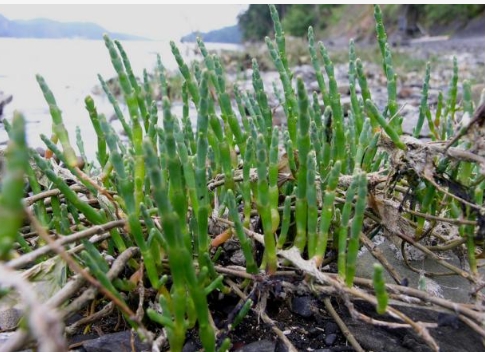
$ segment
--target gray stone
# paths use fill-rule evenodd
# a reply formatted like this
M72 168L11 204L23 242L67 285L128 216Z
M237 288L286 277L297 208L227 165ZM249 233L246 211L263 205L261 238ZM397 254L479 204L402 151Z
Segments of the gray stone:
M338 90L342 97L343 96L350 96L350 87L349 83L341 82L339 82L338 85Z
M419 336L410 329L389 329L384 327L370 326L368 324L357 319L353 319L350 315L342 314L341 316L347 326L364 350L369 351L402 352L430 352L431 350ZM414 321L438 322L438 328L429 330L431 335L438 343L440 352L452 352L459 351L468 352L483 351L483 345L480 336L458 319L454 322L446 322L446 324L441 324L443 316L439 313L425 307L412 307L400 306L399 309ZM375 312L373 305L363 302L355 302L355 307L358 311L365 312L374 318L380 319Z
M336 323L330 321L330 322L325 323L325 325L324 330L326 334L333 334L337 333L338 329L338 327Z
M274 352L275 348L275 343L271 341L267 340L261 340L246 345L236 350L236 352Z
M425 277L426 285L426 289L430 294L434 294L458 303L469 303L469 298L470 286L468 280L458 275L450 276L438 276L431 279ZM418 288L418 282L420 278L420 274L413 271L406 266L403 261L400 252L395 250L395 246L386 239L376 247L382 251L385 257L393 268L400 274L402 278L406 278L409 283L409 287ZM378 262L367 249L361 251L358 261L359 264L356 269L356 276L358 276L371 279L373 274L373 264ZM434 260L424 256L423 259L411 261L411 265L419 270L423 270L431 272L448 272L448 270L441 266ZM460 262L456 255L452 253L446 253L446 261L457 267L460 267ZM391 283L395 283L388 273L384 271L386 282ZM485 274L485 268L478 269L482 275Z
M346 115L351 109L351 97L349 96L343 96L345 97L341 97L340 100L342 108L343 113Z
M328 346L332 346L335 342L337 339L337 335L335 334L330 334L325 337L325 344Z
M313 310L314 302L312 297L310 296L294 296L291 302L291 308L292 312L303 317L308 318L312 316L313 314Z
M237 249L232 255L230 259L231 263L236 264L234 265L244 266L246 262L243 251L241 249Z
M359 324L357 321L352 320L348 321L345 321L350 330L364 350L395 352L410 352L409 349L401 346L401 341L383 329L374 328L366 324Z
M2 346L16 333L14 332L3 332L1 333L0 334L0 350L2 350ZM33 352L32 349L25 349L27 350L22 350L18 352Z
M193 340L188 340L190 341L186 341L182 350L182 352L196 352L198 350L197 345Z
M3 306L4 307L0 307L0 330L10 330L16 328L19 322L23 315L23 311L20 309L15 307L11 308L10 308Z
M414 106L411 104L405 104L401 109L400 114L403 118L402 128L404 133L407 134L412 135L415 128L417 124L419 116L419 106ZM430 132L427 120L425 117L420 134L421 137L430 137Z
M306 82L315 81L316 79L316 74L314 69L312 65L302 65L294 68L293 73L294 73L294 77L300 77Z
M131 332L129 331L120 332L111 334L107 334L95 339L86 341L83 344L84 349L88 352L104 352L121 351L125 350L128 351L132 351L131 344ZM134 343L135 351L140 352L149 351L150 349L149 345L141 342L137 335Z

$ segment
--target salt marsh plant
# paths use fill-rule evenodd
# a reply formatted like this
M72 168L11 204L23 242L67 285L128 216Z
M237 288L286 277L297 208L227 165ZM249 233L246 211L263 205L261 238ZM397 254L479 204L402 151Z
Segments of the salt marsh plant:
M484 106L475 111L465 85L463 106L457 105L457 62L446 100L443 95L435 110L427 102L430 66L426 69L418 122L413 135L418 136L425 122L430 127L433 144L403 135L392 56L379 7L375 6L376 29L388 95L386 106L376 106L369 89L364 64L357 56L354 42L350 42L349 59L350 110L343 111L333 64L324 44L315 42L312 27L308 32L309 52L320 92L308 92L301 77L295 77L287 61L285 38L275 6L269 6L275 27L275 39L265 38L270 55L281 81L282 94L278 93L286 119L282 125L276 125L257 61L253 60L253 91L243 92L235 86L231 97L219 57L208 53L202 41L197 41L204 60L191 71L174 42L170 45L184 80L180 94L184 105L183 116L174 116L167 92L166 72L159 57L157 79L163 99L154 102L146 71L143 85L137 79L121 43L104 37L129 116L125 115L102 77L98 77L127 136L123 139L97 110L92 97L86 97L86 107L97 136L97 161L89 160L83 155L82 136L78 136L79 154L89 163L82 170L64 125L61 110L43 77L37 78L52 113L52 138L43 137L49 152L43 157L26 148L24 119L16 114L9 129L10 143L6 152L0 207L0 269L21 270L30 265L41 265L51 257L59 255L68 266L71 281L43 305L57 309L62 320L86 306L101 291L100 304L116 306L132 328L156 350L169 346L171 351L182 351L188 330L197 329L200 345L206 351L224 351L230 347L230 333L252 308L267 322L264 306L271 291L261 278L284 281L286 276L277 275L282 262L302 275L299 289L342 297L354 316L362 316L350 302L357 299L375 304L378 314L387 314L417 332L434 351L439 347L424 324L412 321L388 300L412 296L416 305L426 302L464 316L464 321L485 337L483 314L468 306L429 297L415 289L403 286L395 271L378 252L373 281L355 277L359 248L378 232L401 243L405 259L407 246L414 246L454 273L466 277L477 300L483 285L477 271L476 251L483 245L484 229L483 207L484 171L483 147L473 137L483 138ZM53 345L38 337L40 328L31 323L21 325L4 350L14 350L27 341L26 336L37 337L41 350L61 351L66 342ZM241 301L223 323L216 326L208 302L217 299L218 295L238 295ZM227 269L217 261L226 241L231 235L240 245L246 266ZM469 270L457 268L434 253L466 244ZM458 238L448 240L439 232L438 223L450 224L459 231ZM456 134L456 126L464 112L475 117ZM188 117L189 107L197 110L197 125L194 130ZM383 270L389 271L398 285L384 282ZM33 193L24 198L24 174ZM53 153L65 164L62 168L50 157ZM333 274L327 265L336 261L337 273ZM18 287L0 278L1 287ZM295 350L290 341L282 337L289 350ZM79 324L66 328L71 334ZM274 324L273 331L284 336Z

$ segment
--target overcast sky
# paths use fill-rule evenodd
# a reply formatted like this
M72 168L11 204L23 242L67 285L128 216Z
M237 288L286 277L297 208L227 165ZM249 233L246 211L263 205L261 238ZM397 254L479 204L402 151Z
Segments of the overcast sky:
M11 20L23 19L44 18L66 22L76 21L87 22L93 22L112 32L118 32L146 37L151 39L178 40L182 36L193 31L199 31L203 32L236 24L238 15L246 9L249 5L185 5L78 5L0 5L0 14Z

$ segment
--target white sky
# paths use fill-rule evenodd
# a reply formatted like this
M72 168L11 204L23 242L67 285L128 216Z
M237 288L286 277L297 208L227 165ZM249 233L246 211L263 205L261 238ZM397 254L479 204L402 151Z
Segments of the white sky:
M72 4L64 5L8 5L0 4L0 14L11 20L41 18L46 18L63 22L79 21L96 23L109 31L142 36L152 39L173 40L178 41L180 37L193 31L207 31L237 24L237 15L246 10L249 5L224 4L210 5L190 5L186 4L176 5L156 5L152 4L146 5L76 5Z

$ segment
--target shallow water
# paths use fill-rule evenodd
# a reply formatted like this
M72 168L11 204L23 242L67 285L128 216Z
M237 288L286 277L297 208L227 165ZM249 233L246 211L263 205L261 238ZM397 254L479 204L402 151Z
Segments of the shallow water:
M75 147L75 136L76 125L80 128L88 157L94 157L96 146L96 138L87 112L84 107L84 98L88 95L92 95L99 112L109 117L113 114L113 110L106 98L92 94L92 88L98 84L97 74L101 74L105 80L115 76L115 71L111 64L108 52L102 40L65 39L26 39L0 38L0 91L13 95L13 101L5 107L3 118L11 120L14 110L22 111L27 121L27 135L29 144L34 147L45 145L39 137L41 133L51 136L51 121L48 106L36 81L35 74L41 74L53 92L58 105L62 111L65 124L70 136L71 144ZM144 68L151 72L156 64L156 54L160 53L164 66L172 71L177 68L168 42L154 41L127 41L122 43L130 59L134 74L141 77ZM194 44L177 44L182 54L186 60L194 57ZM207 49L239 49L237 45L215 44L208 43ZM0 146L8 141L6 132L0 123Z

